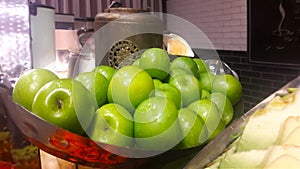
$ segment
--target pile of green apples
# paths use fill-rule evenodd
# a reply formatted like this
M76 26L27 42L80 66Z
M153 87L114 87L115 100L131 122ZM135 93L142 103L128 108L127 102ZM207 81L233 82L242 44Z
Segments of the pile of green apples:
M50 123L80 135L89 137L93 140L104 143L125 147L132 147L147 150L157 150L184 149L203 145L218 135L232 120L234 113L233 106L241 99L242 87L239 81L231 74L215 75L210 71L207 64L201 58L175 57L172 61L165 50L158 48L151 48L146 50L131 65L127 65L117 69L104 65L98 66L90 72L83 72L72 78L60 78L54 73L45 69L33 69L26 72L18 79L13 91L12 98L16 103Z

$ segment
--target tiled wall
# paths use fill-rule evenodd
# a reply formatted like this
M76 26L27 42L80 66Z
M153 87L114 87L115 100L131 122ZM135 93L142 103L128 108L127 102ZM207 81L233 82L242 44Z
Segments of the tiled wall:
M234 70L238 73L241 82L243 87L244 112L246 112L264 99L271 94L282 87L289 82L300 75L300 67L290 66L284 66L268 64L249 63L246 51L241 51L217 50L217 56L215 52L212 52L200 50L196 50L196 53L203 58L220 57L220 59L226 63Z
M190 22L199 28L212 42L215 48L221 50L228 50L247 51L247 0L167 0L167 13L180 17ZM181 32L189 31L186 26L183 26ZM191 46L197 48L201 47L192 43ZM193 42L193 39L186 39L189 41Z

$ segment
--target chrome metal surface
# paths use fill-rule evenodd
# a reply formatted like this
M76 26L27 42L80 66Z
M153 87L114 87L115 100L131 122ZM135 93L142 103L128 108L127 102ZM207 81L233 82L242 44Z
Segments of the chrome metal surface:
M280 96L288 94L287 89L290 88L299 88L300 86L300 76L299 76L266 98L242 116L234 121L221 133L214 139L203 148L185 167L187 169L196 169L205 168L205 166L211 162L224 152L227 147L235 140L237 136L241 134L248 118L256 111L265 107L275 96L280 95Z
M3 85L10 87L10 85L13 85L17 78L26 70L31 68L32 64L30 46L30 36L29 15L28 0L2 0L0 3L0 39L1 43L0 48L0 74L3 78L0 83ZM6 84L8 80L12 84Z
M139 50L144 49L155 47L159 47L162 48L163 44L163 37L162 35L164 27L162 21L158 15L154 13L130 13L122 14L112 12L107 14L110 16L103 16L97 15L95 19L95 25L99 26L97 29L95 26L95 32L92 37L95 39L95 57L96 65L104 64L109 65L119 64L120 63L118 58L124 58L126 57L125 53L131 52L135 52ZM112 19L107 19L116 14L120 15L119 17ZM114 52L115 49L122 49L116 53L109 53ZM115 59L118 61L116 62L110 62ZM123 55L118 55L117 53L121 53ZM101 25L102 22L105 22L105 24ZM117 56L115 57L112 60L112 56ZM83 48L87 47L85 45ZM131 43L124 43L129 42ZM110 59L107 58L110 57Z
M108 53L108 60L109 66L116 68L120 66L118 65L126 58L130 55L140 50L137 45L133 41L127 40L120 40L120 41L113 45Z
M237 73L232 69L224 62L218 59L207 59L205 60L204 60L208 66L210 70L213 74L219 75L224 74L230 74L232 75L239 80L239 77Z

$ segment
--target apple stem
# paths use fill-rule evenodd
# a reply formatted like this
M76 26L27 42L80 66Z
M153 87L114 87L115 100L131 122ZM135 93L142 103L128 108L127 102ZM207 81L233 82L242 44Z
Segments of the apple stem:
M56 102L58 106L58 109L61 109L62 108L62 104L63 104L61 100L60 99L56 99Z

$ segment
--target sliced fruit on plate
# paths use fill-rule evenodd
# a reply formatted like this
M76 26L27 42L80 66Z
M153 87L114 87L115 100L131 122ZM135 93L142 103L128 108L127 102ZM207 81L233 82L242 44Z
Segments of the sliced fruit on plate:
M265 109L260 110L254 113L249 119L241 136L241 138L236 151L246 151L254 149L265 149L272 145L274 145L278 137L280 129L282 125L287 118L291 116L300 116L300 111L299 107L300 103L300 92L296 92L284 98L276 97L267 105Z
M256 168L262 163L265 156L267 152L267 150L253 150L249 151L234 153L228 153L225 157L220 163L219 168Z
M298 146L283 146L279 145L281 146L272 146L267 149L263 150L253 150L241 152L233 153L226 153L216 164L211 166L205 169L213 169L220 168L218 169L225 168L223 169L232 168L259 168L263 169L272 168L290 168L288 169L295 168L299 168L300 164L300 147Z
M281 127L279 136L277 140L277 144L282 145L291 145L300 146L300 136L299 138L300 132L300 117L296 117L292 116L285 120L282 127Z
M237 140L236 140L231 144L229 146L226 150L226 152L220 155L218 158L214 160L209 164L207 166L205 169L217 169L222 161L226 156L228 154L233 154L235 152L238 141L239 141L239 137L238 136Z

